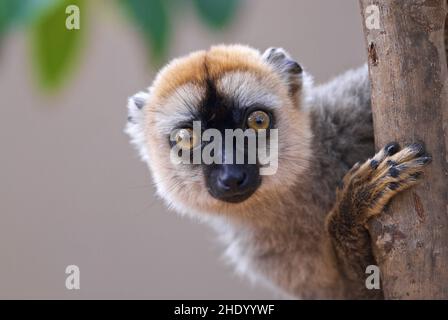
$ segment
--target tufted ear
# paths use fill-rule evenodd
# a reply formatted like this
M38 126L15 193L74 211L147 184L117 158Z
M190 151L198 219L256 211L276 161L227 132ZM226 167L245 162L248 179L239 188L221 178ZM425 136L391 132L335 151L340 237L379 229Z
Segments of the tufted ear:
M146 145L145 141L144 128L144 108L146 107L149 96L149 93L145 92L139 92L133 96L128 99L128 106L127 104L128 112L127 124L124 132L129 135L131 139L131 143L136 147L143 161L148 161L148 154Z
M265 61L272 66L274 70L278 73L289 87L289 92L291 96L295 96L302 87L303 81L303 70L300 64L293 60L290 56L284 49L271 47L264 52L262 56Z

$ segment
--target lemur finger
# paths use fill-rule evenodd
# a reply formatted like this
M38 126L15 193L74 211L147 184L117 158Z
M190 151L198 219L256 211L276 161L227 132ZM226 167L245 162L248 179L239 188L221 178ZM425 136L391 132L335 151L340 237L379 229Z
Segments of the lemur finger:
M401 151L390 157L391 160L400 163L408 161L417 157L421 157L426 154L425 153L425 149L422 143L413 143L405 148Z
M401 192L415 185L422 178L424 173L423 168L431 162L431 156L425 153L421 147L413 145L403 150L403 154L399 155L403 159L408 159L413 156L420 156L398 164L394 161L385 159L386 166L377 172L371 181L369 189L372 191L372 201L367 216L369 217L381 213L392 197Z
M425 154L422 156L414 159L400 164L392 165L390 167L388 171L389 175L395 177L402 176L402 174L409 175L422 170L422 168L429 164L432 160L431 156L427 154Z
M401 171L399 170L395 171L391 174L389 173L379 179L372 182L374 193L383 192L381 191L389 189L395 191L399 191L402 189L398 188L402 185L412 184L418 181L423 176L423 172L422 167L412 167Z
M386 187L387 183L391 182L395 182L419 171L421 167L430 162L431 158L429 155L425 154L423 145L418 143L412 144L400 151L399 143L391 142L383 148L372 158L368 160L361 165L358 163L353 166L346 175L343 180L343 185L349 184L356 185L360 185L368 181L375 185L373 189L381 189Z
M380 171L388 167L403 163L409 161L418 157L421 157L425 155L425 151L423 145L419 143L414 143L404 148L400 151L393 154L385 158L382 163L379 164L378 168Z
M431 157L427 155L423 155L423 156L402 164L391 166L382 177L372 182L372 189L374 193L374 198L386 197L387 200L394 195L414 185L422 178L424 173L423 168L431 162Z
M393 155L397 153L400 149L399 143L395 142L390 142L375 155L371 161L370 165L374 168L376 167L388 157Z
M406 173L410 174L419 170L424 166L428 164L431 160L431 155L424 153L424 148L420 145L412 145L407 147L393 156L386 158L378 167L372 180L375 181L382 178L382 177L389 176L396 178Z
M375 215L381 213L385 207L394 196L403 191L410 188L415 185L419 182L423 176L423 171L418 171L408 175L403 179L394 181L390 181L385 180L381 182L381 187L377 188L376 189L370 209L369 216Z
M400 149L399 144L395 142L389 143L383 148L372 158L368 160L361 165L357 164L347 173L345 180L352 179L359 181L363 179L370 179L370 177L378 168L382 164L386 158L391 156L397 153Z

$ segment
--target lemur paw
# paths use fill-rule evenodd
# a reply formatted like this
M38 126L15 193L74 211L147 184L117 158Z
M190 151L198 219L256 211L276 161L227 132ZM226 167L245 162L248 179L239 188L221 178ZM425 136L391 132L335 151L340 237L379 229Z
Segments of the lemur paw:
M396 143L389 143L379 152L372 158L361 164L357 163L343 178L342 185L338 192L338 196L342 202L347 201L346 205L358 208L363 220L367 221L371 217L380 214L390 199L398 193L416 184L423 174L423 169L431 160L431 156L425 152L423 145L418 143L412 144L400 151L400 146Z

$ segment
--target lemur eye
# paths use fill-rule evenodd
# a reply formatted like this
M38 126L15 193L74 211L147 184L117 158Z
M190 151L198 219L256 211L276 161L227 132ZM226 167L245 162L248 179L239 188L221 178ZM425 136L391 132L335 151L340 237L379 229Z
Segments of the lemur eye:
M270 125L270 118L269 116L266 112L259 110L251 113L247 119L247 126L257 131L257 130L264 129L268 129Z
M182 149L184 150L188 150L192 149L198 144L199 140L196 133L191 129L189 128L185 128L177 131L175 135L175 141L178 146Z

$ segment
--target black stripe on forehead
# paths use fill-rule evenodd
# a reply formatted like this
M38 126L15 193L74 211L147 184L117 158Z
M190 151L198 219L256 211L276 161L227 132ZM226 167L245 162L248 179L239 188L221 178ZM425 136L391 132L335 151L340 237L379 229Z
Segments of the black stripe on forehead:
M202 122L206 128L227 129L232 129L240 126L242 119L244 116L244 111L240 108L235 108L235 102L233 97L228 97L222 96L216 87L217 77L210 74L208 64L210 63L205 55L204 60L205 86L205 94L199 109L200 115Z
M243 111L239 108L235 108L235 102L233 98L222 96L218 91L216 85L217 79L211 76L208 70L207 59L206 57L204 60L204 71L206 76L205 81L205 95L199 108L200 116L205 127L210 128L222 129L229 128L234 128L240 125L243 115Z
M207 77L205 81L205 95L201 103L200 111L202 116L205 121L210 120L210 118L218 116L218 115L226 112L227 106L224 100L225 100L218 92L215 84L213 80Z
M209 71L208 64L207 56L205 56L203 66L204 66L205 80L205 95L200 107L200 112L202 116L204 121L208 121L208 120L217 116L217 113L221 113L225 111L225 105L222 97L218 93L215 83L216 80L212 78Z
M235 128L240 126L244 114L244 110L235 106L234 98L222 96L218 91L216 87L215 80L208 78L206 80L206 87L205 96L201 103L200 110L200 114L202 121L206 127L210 128L223 129L229 128L230 129Z

